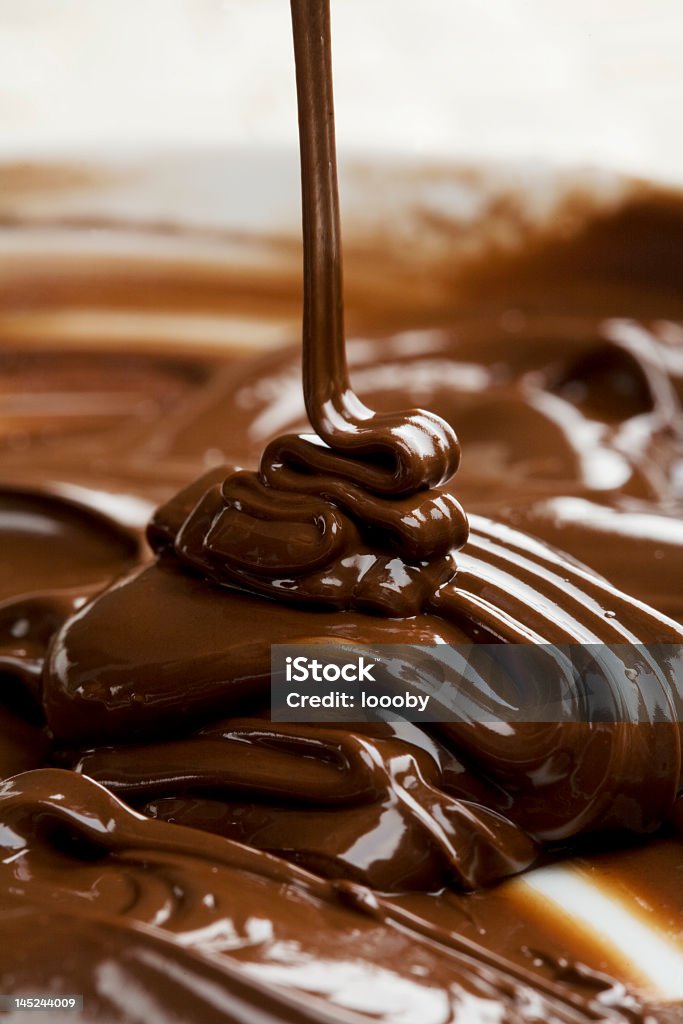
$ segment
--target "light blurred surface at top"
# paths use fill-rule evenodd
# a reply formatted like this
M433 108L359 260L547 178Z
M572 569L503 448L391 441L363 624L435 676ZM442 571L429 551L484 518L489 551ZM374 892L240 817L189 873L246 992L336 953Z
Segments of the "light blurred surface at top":
M332 0L339 146L354 152L393 152L430 159L540 158L563 163L590 163L683 182L683 133L680 129L683 94L683 0L384 0ZM96 147L293 145L297 128L288 0L0 0L0 157L34 153L63 155Z

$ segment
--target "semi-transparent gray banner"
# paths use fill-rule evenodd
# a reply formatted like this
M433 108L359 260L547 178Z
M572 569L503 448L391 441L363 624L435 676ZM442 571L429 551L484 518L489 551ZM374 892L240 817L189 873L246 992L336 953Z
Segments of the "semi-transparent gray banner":
M376 721L527 723L534 722L619 722L642 723L683 721L683 645L662 644L578 645L485 644L428 646L399 644L373 647L348 642L271 646L271 719L276 722L341 722L356 723Z

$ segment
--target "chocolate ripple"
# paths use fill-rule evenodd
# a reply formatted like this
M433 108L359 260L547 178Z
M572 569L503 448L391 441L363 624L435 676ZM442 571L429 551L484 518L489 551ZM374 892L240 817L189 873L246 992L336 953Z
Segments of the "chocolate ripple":
M180 559L219 583L236 586L283 601L307 602L401 617L417 614L436 590L454 574L453 553L467 540L467 517L455 497L443 488L457 470L461 453L454 429L443 418L422 409L377 413L364 404L352 389L348 372L343 314L343 283L333 104L329 4L293 2L291 6L296 64L300 138L304 252L303 387L306 410L315 435L285 435L268 444L261 458L259 473L237 472L205 492L173 540L173 549ZM152 539L169 533L162 509L150 534Z
M88 1021L128 1022L149 1006L163 1019L251 1024L255 1019L300 1024L396 1020L399 1005L389 992L397 989L404 1019L434 1022L473 1012L483 1017L494 1011L502 1024L517 1024L521 1019L549 1024L586 1024L591 1021L633 1022L646 1019L634 1001L628 1009L602 1006L594 991L572 992L486 950L481 945L436 927L388 899L356 884L323 882L299 868L242 845L174 825L147 820L129 810L95 782L53 769L25 773L0 785L0 859L3 956L0 974L5 994L20 994L35 984L46 994L83 993ZM419 969L411 974L394 969L408 958ZM324 965L326 980L316 974L316 964ZM384 1008L372 997L381 990Z
M296 454L297 434L290 447L270 449L269 458L283 482L292 477L311 493L258 483L231 467L218 467L167 501L148 531L158 558L127 573L128 541L118 550L119 525L104 520L112 554L105 574L118 577L114 587L88 568L90 532L76 530L71 557L27 599L20 580L15 603L31 600L39 645L15 659L23 672L31 667L33 701L42 700L52 736L14 711L6 712L13 739L2 741L6 773L52 761L96 778L147 817L169 825L168 853L178 840L178 861L187 855L182 825L193 827L194 842L247 844L256 853L332 888L353 916L293 924L300 947L307 927L321 944L329 923L330 949L345 929L358 930L358 914L391 916L378 891L410 892L393 900L433 900L409 926L432 936L445 902L428 894L445 885L449 894L486 884L588 842L624 843L623 836L658 836L681 816L674 800L680 777L679 696L676 672L660 665L658 682L667 721L516 726L508 736L466 720L429 735L423 727L384 731L279 726L266 721L271 643L338 639L369 645L394 642L467 644L480 641L630 645L630 659L638 656L637 642L681 643L681 629L659 609L615 588L611 566L616 564L630 586L654 593L642 566L656 566L657 530L676 519L671 494L677 439L664 429L648 377L639 378L640 353L623 363L604 347L604 332L555 317L542 345L532 317L512 348L489 320L485 338L442 336L440 372L415 352L395 363L437 398L447 367L480 359L479 391L453 391L447 415L464 414L468 442L481 437L504 388L511 422L518 423L544 388L579 412L553 431L534 428L535 476L523 478L512 468L526 453L524 437L509 432L510 465L481 457L462 477L466 503L489 514L470 514L472 531L458 554L455 575L428 588L419 612L405 619L347 605L267 600L235 577L227 586L205 565L194 565L174 548L190 521L209 532L196 513L208 491L215 493L217 514L225 511L224 482L234 480L256 507L275 495L316 501L334 474L306 471ZM233 984L210 941L240 944L246 964L256 955L246 922L257 913L282 928L296 920L297 900L280 905L270 889L264 906L242 868L214 888L242 895L240 926L201 933L201 896L212 891L208 875L196 865L181 902L164 878L146 882L133 873L113 883L121 894L141 892L162 933L152 940L172 964L183 906L197 908L197 928L181 947L206 960L223 989ZM44 849L46 885L25 886L16 900L32 908L7 938L23 942L38 919L75 944L87 935L93 951L82 960L93 978L107 951L123 965L126 945L109 942L118 933L135 946L140 932L110 912L96 930L80 909L69 926L46 910L48 890L68 891L68 874L49 874L59 864L70 863L82 892L90 864L102 878L102 850L77 829L67 844L77 860L64 862L64 829L60 826ZM608 541L599 548L610 581L523 530L491 518L494 480L506 519L532 522L544 503L571 498L610 517ZM600 423L603 448L617 453L628 471L620 488L599 493L586 487L580 460L564 459L562 473L546 481L547 462L577 443L583 422ZM490 986L492 1004L515 1020L520 978L511 986L508 962L480 973L490 951L478 949L473 986ZM372 529L364 531L341 503L355 485L347 479L327 499L377 556ZM643 384L621 392L613 382L608 415L598 407L606 365ZM565 534L575 556L592 560L593 547L584 539L598 519ZM364 490L359 501L396 512L395 525L413 498L389 499ZM296 990L296 977L314 978L320 946L297 972L277 965L287 989ZM250 423L230 384L221 394L236 431ZM581 1006L565 1011L600 1018L600 1004L589 1011L578 975L560 984L562 996L581 991ZM662 566L660 591L675 577L679 546L670 526L669 557ZM438 992L451 991L459 967L427 967ZM367 375L385 359L390 339L368 344ZM521 958L516 942L490 928L486 943ZM131 451L128 486L145 493L148 470L139 471ZM46 807L26 800L25 830L40 820ZM137 983L158 994L158 975L139 966ZM228 530L216 534L249 570L245 544L230 546ZM72 593L59 588L63 578L80 605L67 605L56 617L52 604ZM244 379L267 382L271 367L254 369L246 359ZM397 954L393 938L383 949L382 971ZM402 955L414 958L417 940L411 930ZM60 521L63 505L50 497L48 514ZM78 810L82 797L52 784ZM369 940L353 954L374 963ZM387 552L395 554L401 543L385 531ZM640 485L655 455L659 472ZM543 1003L542 1018L552 1020L557 1005ZM471 897L495 901L500 887ZM648 846L640 850L643 865L655 862ZM564 941L550 924L544 941ZM535 967L523 985L540 985ZM81 507L78 523L95 522ZM600 359L576 358L596 348ZM628 425L639 418L643 434Z
M624 317L623 294L589 277L589 314L576 322L563 282L558 310L547 299L553 269L534 263L530 310L501 311L496 287L484 303L481 321L442 330L431 362L398 337L368 342L362 403L351 387L345 348L327 3L293 0L302 150L305 249L304 397L312 434L300 423L265 446L257 473L221 464L174 495L168 481L191 481L226 438L245 451L257 435L255 402L236 400L235 384L199 356L188 357L183 387L163 387L153 423L126 430L126 395L110 406L125 425L92 448L87 417L49 423L65 452L40 451L38 479L87 477L105 494L150 495L150 482L168 497L149 524L154 560L116 524L46 498L37 520L27 497L19 510L25 537L9 545L12 568L0 628L2 680L31 699L6 700L1 766L8 773L47 764L67 767L23 771L0 788L1 991L82 990L91 1020L133 1021L151 1007L162 1019L234 1021L477 1020L563 1022L664 1020L667 1010L645 1007L603 968L607 954L548 913L539 925L526 903L515 905L509 876L574 851L640 843L632 857L658 900L675 905L676 868L681 816L681 665L650 660L642 643L681 644L683 631L665 612L676 605L683 545L670 524L680 517L681 373L662 317L680 315L680 299L628 290L638 321ZM612 645L605 697L617 720L533 721L538 692L522 678L529 722L483 721L469 710L497 702L495 661L475 678L455 670L447 680L463 711L461 720L436 726L288 726L267 721L271 643L337 640L368 647L394 642L427 645ZM627 210L604 265L610 282L626 255L642 259L641 282L650 283L658 258L639 257ZM268 367L244 359L241 382L270 395ZM461 494L473 529L447 485L461 458L454 426L466 442ZM566 497L573 500L574 531L548 519ZM106 392L104 365L85 374L88 389ZM658 530L668 536L670 558L658 573ZM2 453L13 474L31 474L16 455ZM194 398L176 410L169 398L195 386ZM187 428L186 461L172 461ZM660 273L667 290L677 281L667 264Z

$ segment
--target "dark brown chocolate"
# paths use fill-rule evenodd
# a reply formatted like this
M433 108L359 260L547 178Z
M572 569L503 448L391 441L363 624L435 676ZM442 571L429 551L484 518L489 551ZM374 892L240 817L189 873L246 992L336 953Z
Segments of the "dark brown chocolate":
M418 333L345 340L327 3L293 0L304 202L304 400L297 385L292 408L277 403L286 383L298 379L298 345L261 357L12 352L0 355L0 396L12 388L20 400L1 421L0 736L0 992L83 992L87 1020L359 1022L534 1021L556 1024L676 1021L677 1006L662 1007L606 944L520 897L518 872L572 853L580 871L642 896L656 927L680 927L681 733L680 665L644 665L662 697L652 721L440 725L284 725L268 720L270 645L275 642L628 644L681 643L683 548L680 486L683 301L662 234L683 238L681 203L673 197L642 200L556 249L490 260L472 284L468 310L433 310ZM465 448L457 486L470 522L447 487L460 459L456 428ZM147 533L154 555L132 527L157 505ZM507 287L520 297L517 308L499 305ZM70 397L45 411L44 394ZM178 308L175 289L161 299Z
M421 409L379 414L364 405L352 389L347 368L344 325L341 237L336 162L329 13L329 4L294 0L292 10L299 114L304 250L303 376L304 404L315 435L282 435L265 448L258 473L242 471L215 481L199 500L196 494L188 516L173 529L167 519L177 522L178 502L156 514L149 537L161 550L171 541L177 557L216 582L235 585L280 601L295 601L404 617L421 612L437 589L454 576L453 553L467 540L467 518L455 497L441 486L449 481L459 465L460 451L454 429L440 417Z

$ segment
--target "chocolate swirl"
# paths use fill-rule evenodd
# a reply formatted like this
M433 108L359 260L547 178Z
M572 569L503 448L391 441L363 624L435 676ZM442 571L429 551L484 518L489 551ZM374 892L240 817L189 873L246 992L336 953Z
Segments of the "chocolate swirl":
M473 531L454 568L453 551L466 540L467 520L444 485L458 464L457 442L443 420L418 410L393 416L372 413L351 392L344 349L327 5L293 2L299 80L306 243L305 388L312 435L286 434L267 445L257 474L221 467L184 489L157 512L148 534L160 557L150 565L134 537L95 511L123 486L147 501L159 460L164 498L194 473L206 450L195 438L191 468L173 467L166 414L132 443L129 424L103 442L104 458L92 459L90 423L82 439L69 423L56 454L42 444L33 486L85 472L92 508L42 494L7 492L0 503L0 528L10 570L0 589L0 732L0 992L82 991L90 1020L131 1024L142 1016L220 1024L459 1020L569 1024L664 1021L679 1011L642 1006L620 959L611 979L608 955L546 908L539 924L522 879L464 895L568 852L602 851L563 870L601 877L608 845L627 832L611 881L630 888L655 923L680 913L681 749L681 627L663 613L677 605L683 544L677 501L681 376L654 334L624 322L588 320L587 335L561 314L556 335L526 319L512 346L500 323L485 320L480 338L468 321L464 343L450 335L424 394L457 423L477 468L463 483ZM460 716L427 728L408 723L337 726L269 723L270 643L336 640L362 645L404 644L407 662L447 684ZM238 435L255 411L222 391L226 430L210 415L209 438ZM480 392L454 389L448 404L439 401L448 359L459 381L468 362ZM575 535L547 518L565 502L593 511ZM596 568L606 559L605 580L545 542L552 528L561 547ZM389 373L393 389L416 378L421 361L412 350L403 378ZM524 647L510 680L501 670L508 644ZM569 682L568 716L544 715ZM638 642L676 645L658 663ZM187 378L211 382L195 352ZM607 670L596 688L590 644ZM547 278L534 274L534 295L543 306ZM570 646L554 665L542 644ZM188 430L188 415L174 407L178 434ZM520 717L498 712L513 694ZM545 522L539 540L519 527ZM489 647L474 667L465 650ZM112 384L100 360L92 380Z
M316 0L291 0L296 65L302 180L304 263L303 379L306 409L315 431L333 450L351 457L343 469L344 476L378 493L392 495L411 494L423 488L444 484L455 472L459 462L459 446L452 428L438 416L420 409L380 415L362 405L349 384L344 338L342 257L335 142L329 13L329 3ZM367 460L365 464L354 465L353 459Z
M660 320L679 307L633 287L636 321L530 315L511 337L489 313L426 340L422 353L386 339L365 345L363 386L374 404L428 402L455 421L473 457L461 478L472 529L454 577L407 619L268 601L239 590L291 579L300 600L306 587L330 588L353 542L367 545L367 559L402 553L423 584L440 563L452 573L447 527L429 509L444 512L439 488L389 498L342 475L351 460L320 440L286 436L268 446L263 476L219 468L175 496L157 515L149 532L157 549L171 552L151 563L124 527L120 489L147 506L196 474L209 443L228 435L240 461L260 413L254 394L269 402L293 353L250 359L215 386L220 368L196 351L187 357L194 421L180 402L146 426L134 445L127 420L99 440L102 461L92 461L92 429L62 428L58 452L41 442L20 456L29 491L7 490L0 505L0 535L7 553L0 620L1 776L22 775L0 787L1 991L83 991L90 1019L127 1024L140 1019L140 999L152 1001L166 1017L194 1020L347 1021L353 1004L363 1020L424 1021L432 998L436 1019L640 1022L668 1019L669 1008L640 1006L640 980L558 913L537 915L528 894L535 875L480 887L568 853L585 858L549 869L631 887L656 929L680 915L681 670L672 657L652 666L638 643L681 645L679 578L683 554L677 486L683 365L677 349L659 340L646 312L655 301ZM490 644L492 661L475 674L455 669L448 680L463 714L439 727L294 725L268 722L271 643L336 641L364 646L403 643L407 650ZM526 661L544 644L573 645L580 659L608 643L615 660L597 693L609 715L545 721L549 672L532 674ZM510 686L495 666L522 644L520 721L497 720ZM112 373L101 356L79 355L81 387L112 388ZM278 535L255 573L251 522ZM20 358L27 378L47 390L43 353ZM412 509L420 501L431 522L428 550ZM17 454L0 452L6 476L18 474ZM602 310L625 312L603 284ZM167 441L174 433L186 446L184 467ZM215 587L203 577L224 580L229 555L233 587ZM539 306L546 302L544 273L533 276ZM605 573L602 579L543 539ZM568 711L584 702L586 689L577 686Z
M423 908L414 908L355 883L323 881L297 866L230 841L171 824L144 819L91 780L52 768L22 774L0 785L0 938L3 950L2 977L5 992L24 994L31 984L59 996L63 976L84 995L88 1021L122 1024L142 1020L140 1008L154 1007L155 1020L225 1024L362 1024L370 1019L382 1022L490 1017L493 1010L501 1024L517 1024L520 1020L548 1024L631 1024L649 1019L631 996L624 1009L612 998L608 1007L600 1002L600 986L575 984L575 991L489 950L475 938L429 920ZM420 972L402 973L395 966L413 960ZM389 984L398 990L401 1007L387 1000ZM434 1004L442 1016L421 1016ZM378 1006L375 991L384 992L385 1006Z
M184 521L177 522L178 505L157 515L149 536L158 549L171 542L178 556L213 580L280 599L322 603L341 608L354 607L392 616L415 615L456 570L451 553L467 541L467 519L455 497L441 488L457 470L461 453L453 428L439 416L421 409L379 414L363 404L351 388L346 358L343 307L343 283L332 83L329 3L312 0L292 0L300 137L304 251L303 378L306 411L316 434L281 436L265 448L258 473L233 472L220 483L214 477Z

